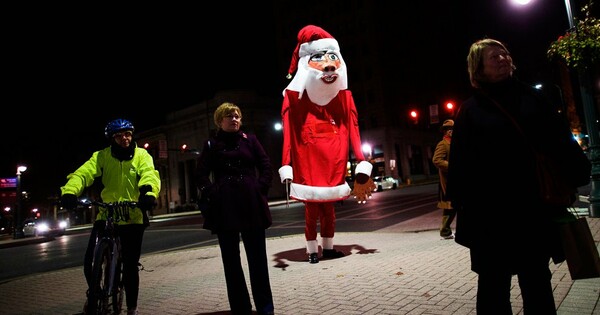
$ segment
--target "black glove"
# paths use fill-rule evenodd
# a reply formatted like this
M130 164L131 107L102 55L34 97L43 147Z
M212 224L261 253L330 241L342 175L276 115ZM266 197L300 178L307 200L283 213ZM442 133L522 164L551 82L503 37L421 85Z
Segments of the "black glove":
M152 189L150 185L144 185L140 187L139 188L140 196L143 196L147 194L145 193L152 191Z
M150 210L155 206L155 202L156 198L152 196L148 195L141 195L139 198L138 202L138 206L141 210L145 211L149 211Z
M61 196L61 198L60 202L62 207L66 209L71 210L76 208L78 204L78 197L73 194L65 194Z

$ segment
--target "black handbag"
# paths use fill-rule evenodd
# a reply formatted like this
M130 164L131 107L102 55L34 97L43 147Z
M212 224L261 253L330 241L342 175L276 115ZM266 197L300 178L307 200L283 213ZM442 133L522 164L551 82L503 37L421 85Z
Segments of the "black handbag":
M575 211L575 216L570 220L559 225L559 229L561 234L562 245L570 275L573 280L593 278L600 278L600 255L589 227L588 220L584 217L579 217Z

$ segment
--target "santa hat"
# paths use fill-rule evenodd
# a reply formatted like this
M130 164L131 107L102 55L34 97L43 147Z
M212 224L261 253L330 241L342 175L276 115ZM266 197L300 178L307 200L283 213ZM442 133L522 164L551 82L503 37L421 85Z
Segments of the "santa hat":
M321 39L328 38L333 39L333 36L326 31L320 27L313 25L307 25L300 30L297 37L298 42L293 53L288 73L286 77L289 79L291 79L293 75L297 70L300 57L301 49L300 49L302 44L312 42ZM337 40L334 45L339 51L339 47L337 47Z

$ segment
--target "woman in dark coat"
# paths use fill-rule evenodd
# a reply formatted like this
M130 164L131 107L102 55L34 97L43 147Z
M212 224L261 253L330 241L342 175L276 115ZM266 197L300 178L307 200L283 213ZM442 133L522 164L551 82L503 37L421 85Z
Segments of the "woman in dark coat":
M202 213L204 217L204 228L212 231L218 238L225 274L229 303L233 314L252 314L252 308L240 258L240 235L244 246L249 267L252 294L258 314L273 314L274 309L268 269L265 231L272 223L267 197L272 178L272 170L269 158L255 135L245 133L240 131L242 116L240 108L233 103L223 103L214 112L214 121L219 128L215 137L211 138L205 143L197 164L197 182L202 198Z
M455 121L449 161L448 194L453 206L457 211L455 241L470 249L471 269L478 274L477 303L477 314L512 314L510 295L512 275L517 275L522 297L524 314L557 314L551 284L550 257L556 263L565 261L556 221L569 213L566 208L544 206L539 197L532 146L539 151L555 158L564 166L570 165L573 158L582 166L584 174L589 162L573 137L564 118L555 107L531 87L525 85L512 77L514 66L510 55L504 44L492 39L483 39L472 44L467 60L470 79L475 92L460 108ZM499 105L519 123L525 135L519 132L506 114L500 110ZM588 181L590 171L587 167Z

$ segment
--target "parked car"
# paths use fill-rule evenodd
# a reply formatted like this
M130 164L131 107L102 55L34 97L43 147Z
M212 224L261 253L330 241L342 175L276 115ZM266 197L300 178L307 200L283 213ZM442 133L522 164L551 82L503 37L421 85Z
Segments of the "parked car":
M23 236L57 236L64 235L67 227L67 222L64 220L42 219L26 219L23 224Z
M394 178L391 176L374 176L373 180L375 184L375 191L381 192L379 191L390 189L394 189L398 188L399 184L400 184L398 179Z

